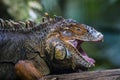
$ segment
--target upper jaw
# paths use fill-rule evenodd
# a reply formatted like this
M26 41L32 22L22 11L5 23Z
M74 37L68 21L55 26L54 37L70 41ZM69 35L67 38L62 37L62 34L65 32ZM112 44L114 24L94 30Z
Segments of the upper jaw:
M103 34L99 32L97 32L91 35L94 37L92 41L96 42L100 42L104 40L103 38L104 38Z

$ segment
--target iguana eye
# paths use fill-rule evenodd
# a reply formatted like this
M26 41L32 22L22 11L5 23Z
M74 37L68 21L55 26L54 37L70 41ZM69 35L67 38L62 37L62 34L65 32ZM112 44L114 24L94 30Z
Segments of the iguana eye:
M82 29L78 28L77 27L77 31L80 31Z
M62 35L67 37L72 36L72 33L69 31L64 31L63 30Z
M55 48L55 59L59 60L63 60L66 56L66 49L61 45L57 45Z

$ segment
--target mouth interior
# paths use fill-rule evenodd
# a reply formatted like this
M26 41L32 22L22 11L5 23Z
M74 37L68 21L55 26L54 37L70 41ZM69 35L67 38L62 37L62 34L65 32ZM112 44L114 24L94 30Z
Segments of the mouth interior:
M85 41L75 40L71 40L69 41L71 45L77 49L80 53L79 53L85 60L91 64L93 64L94 66L95 60L94 59L89 57L86 52L82 49L81 44Z

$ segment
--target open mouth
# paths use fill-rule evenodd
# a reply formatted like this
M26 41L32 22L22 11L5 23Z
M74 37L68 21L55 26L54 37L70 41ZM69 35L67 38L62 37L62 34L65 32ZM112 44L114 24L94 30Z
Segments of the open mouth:
M81 44L85 41L75 40L69 40L69 42L72 46L78 50L79 54L83 59L84 60L89 64L91 65L87 66L83 66L85 67L89 67L96 66L94 65L95 61L94 59L89 57L86 52L82 49Z

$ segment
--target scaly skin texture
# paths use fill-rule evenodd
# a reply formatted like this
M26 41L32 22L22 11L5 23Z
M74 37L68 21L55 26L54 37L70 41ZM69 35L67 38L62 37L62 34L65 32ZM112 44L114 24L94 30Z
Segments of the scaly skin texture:
M16 80L20 79L27 80L38 80L44 76L48 74L54 74L68 72L72 72L80 70L84 70L93 66L94 66L94 61L93 59L88 57L86 53L82 50L80 46L82 42L90 41L94 42L103 40L103 35L99 32L94 29L93 28L86 25L77 23L75 20L69 19L65 19L61 17L57 17L51 18L46 14L47 15L43 18L43 22L40 24L35 24L35 23L31 21L25 22L17 21L17 22L10 20L0 20L0 70L0 79L3 80Z

